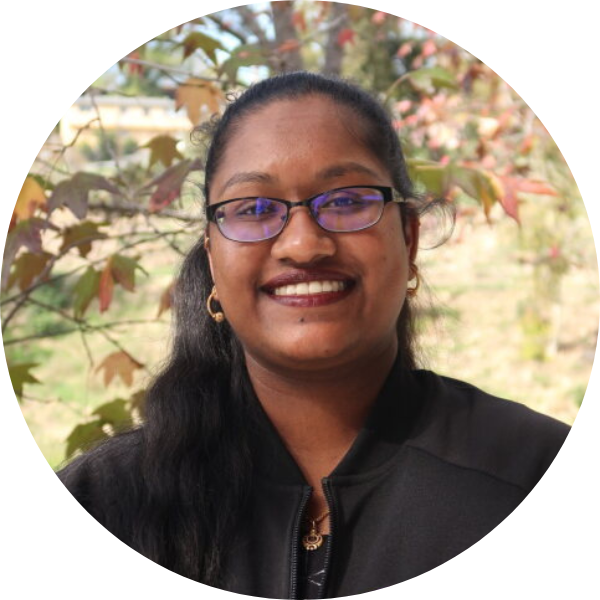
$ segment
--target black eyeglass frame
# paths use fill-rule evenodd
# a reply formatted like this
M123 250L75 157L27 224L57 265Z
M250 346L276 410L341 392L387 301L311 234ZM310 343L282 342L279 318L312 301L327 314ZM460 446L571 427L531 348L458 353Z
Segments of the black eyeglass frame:
M216 224L218 229L224 237L233 241L244 243L254 243L275 238L283 231L289 221L291 209L298 206L303 206L309 209L309 212L318 226L325 231L332 233L351 233L367 229L375 225L380 221L384 211L382 209L381 213L376 221L358 229L343 231L330 230L322 225L318 220L312 210L311 203L318 198L324 195L345 190L358 188L363 189L371 189L379 191L383 197L383 208L390 202L401 204L406 203L407 199L399 194L394 188L388 186L368 185L352 185L328 190L315 195L309 198L299 201L291 201L279 198L273 198L265 196L248 196L229 199L206 206L206 214L207 220ZM243 241L230 238L222 231L216 220L216 211L221 207L230 203L245 200L257 200L261 198L278 202L286 206L287 210L286 217L280 231L269 237L257 240Z

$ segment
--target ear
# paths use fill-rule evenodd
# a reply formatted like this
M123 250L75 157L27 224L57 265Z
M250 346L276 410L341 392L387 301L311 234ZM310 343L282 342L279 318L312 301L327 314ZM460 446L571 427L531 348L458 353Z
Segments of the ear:
M415 263L418 251L418 247L420 227L420 220L416 217L411 218L405 218L403 228L404 226L404 236L408 254L409 264Z
M208 235L205 235L204 242L204 249L207 254L208 261L211 274L212 281L214 282L215 279L214 274L214 270L211 253L210 248L210 240Z

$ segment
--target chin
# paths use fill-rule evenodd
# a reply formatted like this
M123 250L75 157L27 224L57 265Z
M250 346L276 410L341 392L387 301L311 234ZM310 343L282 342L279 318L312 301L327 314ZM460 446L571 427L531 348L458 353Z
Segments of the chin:
M351 342L343 343L339 338L333 341L327 341L321 336L317 336L316 338L304 339L293 344L287 345L286 348L282 348L279 354L282 360L295 369L317 370L321 370L342 365L357 359L360 344Z

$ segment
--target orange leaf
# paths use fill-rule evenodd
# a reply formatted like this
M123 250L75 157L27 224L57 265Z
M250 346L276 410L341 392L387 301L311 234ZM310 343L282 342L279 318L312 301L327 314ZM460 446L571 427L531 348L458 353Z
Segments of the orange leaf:
M138 362L125 351L119 351L108 355L104 359L96 368L96 372L104 369L104 385L108 386L117 375L127 386L131 386L133 382L133 377L135 370L143 368L143 364Z
M32 177L28 176L26 178L17 200L14 210L14 217L20 221L28 219L32 217L38 207L46 207L46 197L43 189L39 183Z
M157 317L160 317L162 313L168 310L172 307L173 303L173 298L176 281L174 280L164 291L161 296L160 301Z
M177 88L175 96L176 102L176 111L185 105L188 116L193 125L197 125L200 121L201 111L205 107L210 114L218 113L223 99L223 93L220 88L209 82L194 78L190 78Z
M301 44L298 40L294 39L289 39L284 41L281 45L276 48L276 52L284 53L297 51Z
M112 301L114 286L114 280L111 266L112 260L112 256L107 262L102 272L100 277L98 294L100 305L100 312L106 311L109 307Z
M303 13L297 11L292 14L292 22L295 28L303 32L306 31L307 27L306 21Z

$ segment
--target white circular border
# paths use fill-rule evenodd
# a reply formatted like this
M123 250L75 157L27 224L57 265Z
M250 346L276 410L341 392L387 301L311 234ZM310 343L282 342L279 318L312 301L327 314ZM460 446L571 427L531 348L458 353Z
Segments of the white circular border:
M3 26L0 45L3 62L0 101L2 120L0 151L3 179L2 221L5 232L19 190L32 162L53 126L84 89L121 57L167 29L206 13L237 5L215 0L209 3L183 0L173 3L104 0L86 5L73 0L39 1L6 4L1 10ZM583 196L594 231L597 235L599 214L595 196L598 170L598 86L594 3L575 0L556 8L548 2L515 0L492 3L470 0L431 0L421 3L370 2L361 4L402 16L438 32L477 56L506 80L541 118L568 161ZM3 398L0 403L1 445L4 471L0 496L2 576L0 590L19 598L47 596L69 599L143 596L151 599L229 596L222 592L190 581L158 567L120 543L88 516L56 479L33 440L15 400L4 360L0 360L0 373ZM407 597L461 599L598 597L596 544L600 534L599 440L598 369L595 365L586 396L572 432L552 468L528 498L506 522L470 550L428 574L371 595L392 598L401 593Z

